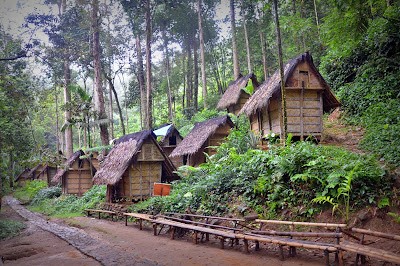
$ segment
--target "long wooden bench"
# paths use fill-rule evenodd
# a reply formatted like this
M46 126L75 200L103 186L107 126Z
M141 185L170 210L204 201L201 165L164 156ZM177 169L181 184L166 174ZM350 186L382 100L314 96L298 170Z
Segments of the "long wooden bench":
M246 252L248 252L248 241L254 241L257 243L261 242L275 244L279 245L280 257L282 261L284 258L283 250L283 246L293 247L295 248L299 247L303 248L320 250L324 251L326 265L330 265L329 256L330 253L335 252L336 254L341 251L335 244L325 243L320 242L316 243L311 241L307 241L295 239L283 238L275 236L269 236L263 235L263 236L255 234L249 233L245 233L243 236L245 247ZM343 262L342 256L335 256L335 261L342 266ZM291 255L295 255L292 249L288 249Z
M143 228L142 224L144 220L145 221L153 222L154 218L155 217L147 214L135 213L123 213L123 214L125 217L125 226L129 225L128 224L128 217L131 217L137 220L138 220L139 224L139 229L142 230Z
M153 225L154 235L157 235L157 226L160 225L165 225L170 226L171 230L171 239L175 239L175 230L176 228L180 228L184 229L191 230L194 232L194 241L197 245L198 241L198 233L205 233L217 236L220 240L221 246L221 248L224 248L224 243L225 239L236 239L237 235L234 233L205 227L189 224L184 223L163 218L157 218L153 220Z
M87 216L90 217L92 212L94 213L98 213L98 217L100 220L101 216L101 213L106 214L111 217L112 221L115 219L113 219L117 214L117 212L113 211L104 210L98 209L85 209L85 212L87 212Z
M347 241L342 241L338 246L341 250L355 253L364 256L372 257L377 259L382 260L400 265L400 255L392 252L368 246ZM366 262L362 262L363 265Z
M381 232L358 228L350 228L343 230L343 232L355 239L360 243L348 242L350 241L341 242L340 246L343 250L356 253L357 254L356 258L355 265L358 265L359 260L361 259L361 265L364 265L366 262L366 256L375 258L389 262L392 262L400 265L400 254L396 254L392 252L368 246L366 246L367 242L365 239L366 234L374 237L387 239L389 240L400 241L400 235L390 234L385 233ZM357 237L351 234L356 233L361 234L360 238ZM373 243L372 241L368 243Z

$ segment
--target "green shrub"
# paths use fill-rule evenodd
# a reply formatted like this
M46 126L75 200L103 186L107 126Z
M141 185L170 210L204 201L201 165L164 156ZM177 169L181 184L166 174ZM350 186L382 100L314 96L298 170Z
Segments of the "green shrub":
M246 135L233 131L225 144L221 145L216 155L212 156L208 162L197 167L183 166L178 169L181 180L174 183L170 196L153 198L134 206L133 211L157 213L170 211L175 212L183 212L187 209L197 212L211 215L239 211L238 204L248 210L252 209L266 217L274 217L284 210L296 217L310 217L324 207L324 202L315 203L311 201L317 197L343 198L343 184L347 182L348 192L345 196L346 211L368 204L373 204L390 190L390 181L384 171L373 156L355 154L341 148L318 146L309 142L299 142L285 146L274 146L267 151L248 149L240 149L237 144L242 142ZM351 183L347 180L351 175Z
M13 195L23 203L27 203L31 201L37 194L40 190L47 187L47 182L40 180L34 180L32 181L27 181L23 187L17 188Z
M31 205L35 205L39 203L45 199L50 199L58 197L61 195L62 191L60 186L54 186L46 188L40 190L33 199L31 203Z
M19 232L26 227L24 223L17 221L5 219L4 220L0 220L0 240L18 235Z
M106 186L99 186L95 185L89 190L81 197L79 197L72 195L62 195L58 197L53 198L47 197L38 197L30 206L31 210L43 213L47 215L61 217L75 216L82 213L84 209L91 208L95 208L102 203L105 202L106 192Z

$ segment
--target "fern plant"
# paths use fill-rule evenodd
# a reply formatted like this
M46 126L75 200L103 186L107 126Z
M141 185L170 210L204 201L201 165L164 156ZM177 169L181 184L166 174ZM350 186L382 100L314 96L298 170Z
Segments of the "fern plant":
M335 199L330 196L320 196L313 199L312 202L320 204L329 203L332 207L332 216L337 209L341 215L345 217L346 224L349 220L350 204L351 186L353 179L354 174L358 169L359 163L345 176L343 181L339 183L339 186L337 190L337 195ZM342 210L340 207L342 203L344 205Z

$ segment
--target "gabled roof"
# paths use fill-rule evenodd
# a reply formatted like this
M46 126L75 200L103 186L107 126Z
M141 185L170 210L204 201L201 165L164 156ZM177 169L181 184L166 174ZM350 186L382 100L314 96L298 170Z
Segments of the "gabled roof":
M158 129L154 130L153 132L156 136L157 137L161 136L162 137L160 141L158 141L162 144L163 144L165 140L175 132L176 132L180 139L184 139L183 138L180 134L178 130L172 124L168 124L164 126L163 126Z
M61 178L71 166L80 156L84 155L84 153L82 150L78 150L70 156L66 162L65 162L63 167L59 168L57 172L52 179L52 182L59 182L59 181Z
M99 170L98 170L93 178L94 184L101 184L114 185L121 179L123 174L130 165L137 157L136 155L138 154L144 142L149 138L157 146L161 153L164 157L165 161L166 171L171 175L173 175L174 167L170 160L165 155L163 151L157 142L154 133L150 130L145 130L143 131L126 135L122 137L117 140L115 145L105 159L103 164Z
M31 171L29 168L25 168L23 172L22 172L15 178L14 182L16 182L22 178L26 180L27 179L29 178L29 175Z
M236 80L230 83L227 89L220 99L217 105L218 110L219 109L223 109L227 108L232 105L236 104L239 100L241 94L242 92L246 93L243 90L248 84L249 79L251 79L254 87L257 88L259 85L256 76L252 73L251 73L245 76L241 76Z
M280 74L278 69L269 79L259 86L258 90L253 94L240 111L239 114L245 113L248 116L255 113L256 111L260 109L268 106L269 100L274 94L280 93ZM284 66L284 79L285 83L292 74L297 65L303 62L307 62L310 66L311 70L317 77L323 86L324 91L323 95L324 107L324 111L328 111L333 108L340 106L340 104L332 92L329 86L316 68L313 62L312 56L307 52L306 52L291 60Z
M228 115L223 116L207 120L202 122L196 123L194 127L190 133L182 140L173 151L169 157L176 157L184 155L188 155L193 154L200 150L203 145L207 140L210 136L214 134L218 128L227 124L232 127L235 127Z

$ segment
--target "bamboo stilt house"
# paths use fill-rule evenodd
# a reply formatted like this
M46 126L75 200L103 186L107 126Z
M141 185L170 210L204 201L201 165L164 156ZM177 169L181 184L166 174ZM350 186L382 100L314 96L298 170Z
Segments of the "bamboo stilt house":
M163 149L165 153L168 157L177 146L183 139L178 130L172 124L168 124L158 129L153 131L157 138L158 142ZM172 158L171 159L172 162L176 168L183 165L183 158L184 157L181 156Z
M230 83L227 89L220 99L216 107L221 110L226 110L230 113L237 115L241 109L250 97L250 94L244 90L249 84L251 82L255 92L259 84L256 77L253 73L251 73L245 76L240 75L238 79Z
M309 136L313 136L319 139L322 135L323 125L322 119L324 113L341 105L326 82L316 68L310 54L307 52L291 60L284 67L284 77L287 113L287 133L291 133L296 138L303 139ZM280 75L278 69L267 81L260 85L258 89L250 98L243 107L239 114L245 113L250 119L251 129L256 132L260 132L264 136L272 132L279 135L283 132L284 127L283 122L283 115L281 101L281 94Z
M196 123L193 129L173 151L170 156L172 158L182 156L184 156L184 162L186 165L197 166L206 161L204 153L211 155L215 154L215 150L209 147L215 146L219 146L229 134L230 130L235 126L229 117L227 115L215 118L204 121L205 122Z
M61 180L62 192L65 194L71 194L81 196L93 186L93 182L92 180L93 176L96 171L92 164L88 158L79 158L85 154L82 150L78 150L65 162L64 166L59 169L56 174L51 181L59 183Z
M169 182L178 178L174 172L176 169L161 147L157 142L155 135L150 129L139 132L123 136L116 141L115 145L106 157L100 169L95 175L93 179L95 184L107 184L107 202L128 201L134 201L143 200L153 195L154 183L162 183Z

